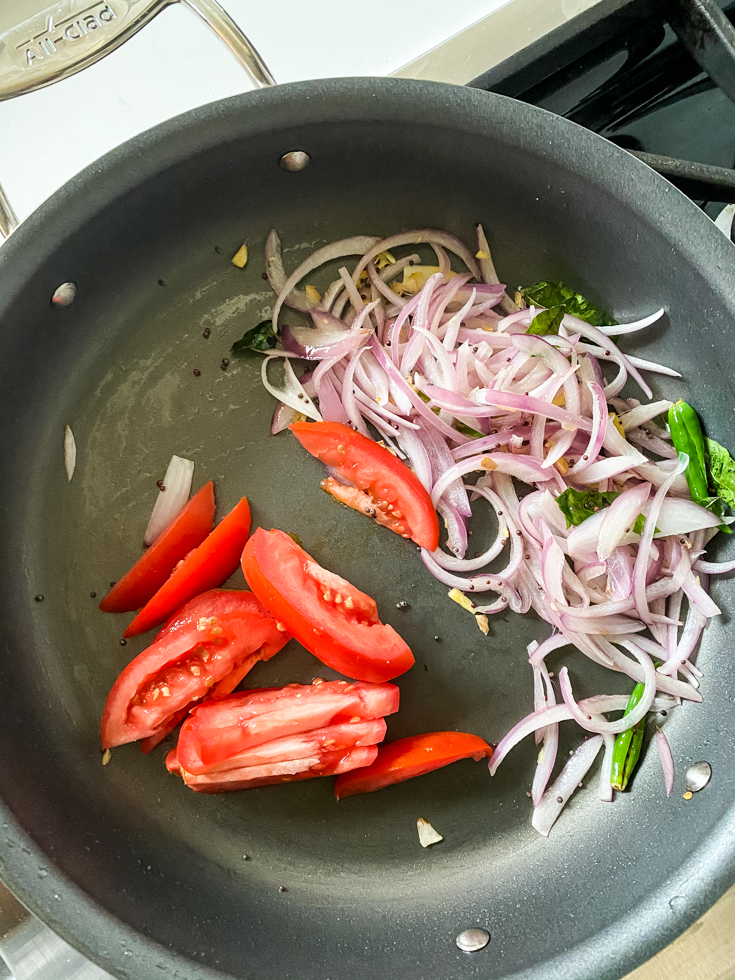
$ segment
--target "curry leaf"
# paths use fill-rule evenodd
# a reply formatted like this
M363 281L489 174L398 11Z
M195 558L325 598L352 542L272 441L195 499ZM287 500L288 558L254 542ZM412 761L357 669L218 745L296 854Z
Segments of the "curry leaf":
M735 463L727 449L711 439L707 439L707 444L709 455L709 468L710 476L719 496L723 500L731 507L735 509Z
M568 488L555 499L566 519L567 528L580 525L585 520L601 509L608 507L620 495L613 491L603 492L588 490L577 490L573 488Z
M564 306L548 307L536 315L532 321L526 332L528 334L544 336L553 334L558 335L559 328L565 312Z
M540 281L531 286L520 289L521 295L529 305L545 307L544 311L535 317L526 333L543 334L558 333L558 326L565 313L575 316L594 326L614 325L616 321L605 311L595 306L570 287L561 282ZM540 316L545 318L539 322Z
M234 357L245 357L251 351L263 352L272 349L276 346L277 340L271 320L265 320L247 331L239 341L232 345L229 353Z

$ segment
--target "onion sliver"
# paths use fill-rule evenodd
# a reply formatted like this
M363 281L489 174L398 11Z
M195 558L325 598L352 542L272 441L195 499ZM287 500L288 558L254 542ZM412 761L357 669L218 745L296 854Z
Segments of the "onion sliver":
M675 776L675 770L673 758L669 744L665 734L660 728L657 728L655 737L658 753L662 764L666 794L668 798L671 794L673 788Z
M144 546L150 546L171 523L187 503L189 498L195 465L193 461L173 455L169 463L153 508L144 537Z
M354 237L335 242L316 250L311 256L301 263L284 284L279 294L273 311L272 320L273 330L278 333L278 318L281 308L294 286L310 273L320 266L335 259L350 255L361 254L371 247L377 239L371 236L354 236Z
M656 670L650 657L637 645L629 642L627 645L644 668L644 691L637 705L624 717L612 722L601 720L588 713L574 700L568 673L566 666L561 669L559 676L561 691L564 701L572 716L580 725L588 731L601 734L618 734L637 724L649 711L655 697L656 685Z
M533 813L532 825L542 836L547 836L564 807L592 766L603 743L603 736L597 736L584 742L572 755L557 779L547 790Z

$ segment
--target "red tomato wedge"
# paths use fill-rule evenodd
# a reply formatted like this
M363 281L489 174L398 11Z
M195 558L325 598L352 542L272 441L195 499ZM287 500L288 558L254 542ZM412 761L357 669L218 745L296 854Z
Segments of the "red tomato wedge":
M201 593L221 585L236 569L249 533L251 518L247 499L243 497L235 507L205 539L197 548L185 556L173 570L170 576L147 603L124 632L125 637L136 636L163 622L188 600Z
M347 487L331 476L322 481L321 487L346 505L373 518L380 524L432 551L438 547L439 539L438 517L427 491L414 473L387 449L338 422L296 422L288 427L307 451L338 473L339 477L351 485Z
M204 703L195 708L182 726L177 747L167 755L167 768L181 775L187 785L200 792L216 793L345 772L357 765L369 765L377 755L376 743L384 738L386 727L383 715L398 710L399 692L395 685L339 681L251 691Z
M338 799L356 794L372 792L421 775L459 760L470 757L477 761L492 754L492 748L487 742L475 735L459 732L445 731L407 737L381 747L374 763L363 769L338 777L335 786L335 794Z
M228 693L258 660L267 660L280 650L291 637L272 618L252 593L226 590L213 590L195 598L184 606L159 634L154 643L135 658L122 672L108 695L102 718L102 747L108 748L141 739L147 740L144 748L149 750L169 732L193 704L206 696Z
M324 776L338 775L358 767L369 766L379 753L376 744L301 759L231 770L212 774L194 775L178 769L187 786L197 792L212 794L260 787ZM175 764L172 769L177 772Z
M359 731L359 723L394 713L399 707L399 690L395 685L337 681L247 691L200 705L192 712L182 728L177 749L179 764L188 772L198 774L239 765L238 759L255 757L248 755L265 743L278 742L331 727L348 727ZM330 746L334 749L360 743L349 741Z
M213 484L211 480L191 499L179 514L132 567L111 589L98 606L101 610L107 612L123 612L138 609L144 606L165 582L175 565L204 540L211 530L215 511L215 505Z
M402 674L414 664L414 658L408 646L393 628L380 622L374 600L358 590L347 581L322 568L284 532L259 528L249 540L242 554L242 568L249 586L272 615L308 650L324 663L345 675L367 681L383 682Z

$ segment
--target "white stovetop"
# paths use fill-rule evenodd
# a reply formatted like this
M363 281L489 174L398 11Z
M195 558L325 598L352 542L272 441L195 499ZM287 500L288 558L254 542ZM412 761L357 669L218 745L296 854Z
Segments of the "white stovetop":
M0 180L20 220L64 182L100 155L136 134L185 110L252 88L249 79L221 43L190 11L177 5L166 9L118 50L89 69L46 89L0 103ZM506 4L506 0L351 0L222 0L224 6L253 42L278 82L349 75L387 75Z

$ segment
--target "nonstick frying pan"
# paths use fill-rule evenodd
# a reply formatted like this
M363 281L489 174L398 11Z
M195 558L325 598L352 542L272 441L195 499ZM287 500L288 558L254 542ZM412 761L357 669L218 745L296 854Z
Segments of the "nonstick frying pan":
M102 615L95 598L137 558L157 479L174 451L196 461L195 487L214 478L220 515L247 493L256 523L294 531L317 560L371 594L416 652L417 666L399 680L403 707L389 722L389 738L445 728L473 731L495 742L529 709L532 694L525 645L549 630L532 616L496 615L487 638L424 569L413 546L338 506L318 490L321 468L286 435L268 436L273 402L260 386L257 360L219 367L229 348L272 304L260 256L269 229L279 229L290 268L315 244L352 235L434 225L471 240L473 221L484 222L501 276L511 284L545 278L567 279L623 321L665 305L669 316L636 343L636 351L677 368L686 380L656 382L655 397L682 396L696 404L714 436L732 445L731 325L735 316L735 266L731 245L684 196L621 149L542 110L483 92L428 83L380 79L339 79L282 86L203 107L145 133L83 171L19 227L0 251L0 568L0 857L3 880L52 928L117 977L361 980L393 976L408 980L619 978L675 937L735 880L735 784L731 766L735 678L727 612L707 629L699 656L705 702L673 711L667 726L678 774L675 793L666 801L656 751L648 752L631 789L606 806L587 788L579 792L546 840L531 830L528 790L536 758L532 739L518 746L491 781L485 766L468 761L376 794L335 802L328 779L213 797L193 795L163 769L163 746L147 758L128 745L101 766L98 724L106 694L120 669L146 644L143 638L119 646L124 617ZM294 643L249 677L258 687L333 675ZM626 681L566 653L579 695L627 690ZM689 803L682 799L684 768L702 758L713 765L712 783ZM471 955L456 948L456 934L475 925L491 932L489 946ZM79 449L72 483L63 472L63 425L71 424ZM423 851L415 833L421 815L445 836L441 845ZM278 166L284 152L308 152L310 165L296 173ZM50 296L65 281L78 285L73 304L56 309ZM726 611L735 602L731 581L718 581L713 594ZM245 239L252 257L243 271L228 260ZM563 750L580 741L568 725Z

